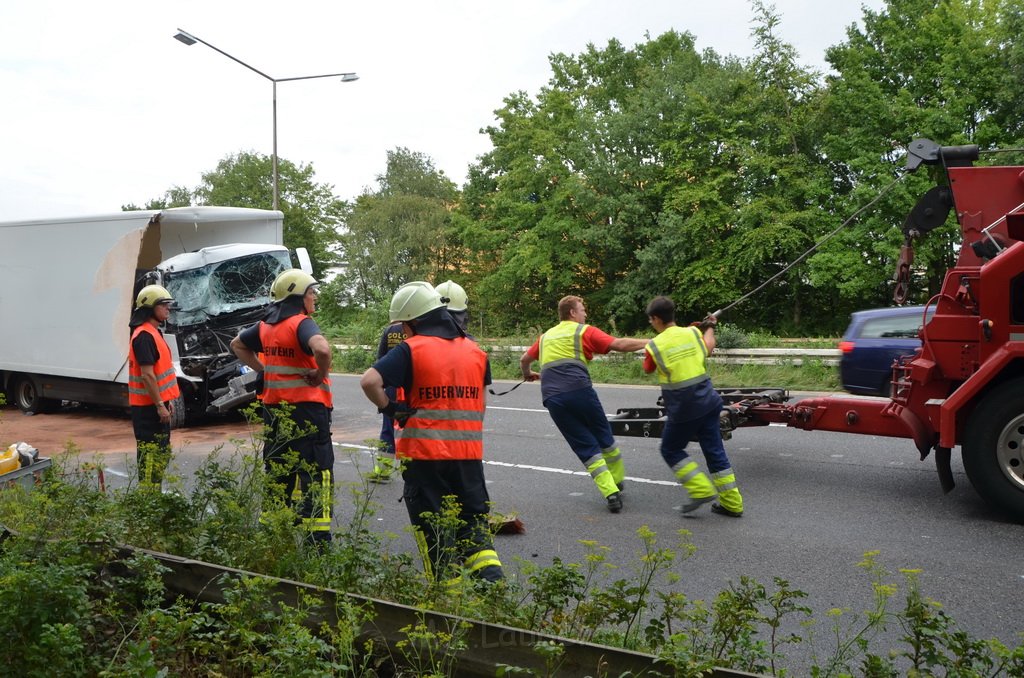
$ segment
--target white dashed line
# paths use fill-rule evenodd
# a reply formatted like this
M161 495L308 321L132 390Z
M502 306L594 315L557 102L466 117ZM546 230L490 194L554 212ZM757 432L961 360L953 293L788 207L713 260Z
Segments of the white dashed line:
M589 472L584 470L577 470L504 462L483 459L485 465L563 475L590 476ZM636 483L669 486L677 486L678 482L662 480L657 480L628 476L624 479ZM334 446L367 452L371 452L373 448L362 445L347 443L341 443L334 441Z

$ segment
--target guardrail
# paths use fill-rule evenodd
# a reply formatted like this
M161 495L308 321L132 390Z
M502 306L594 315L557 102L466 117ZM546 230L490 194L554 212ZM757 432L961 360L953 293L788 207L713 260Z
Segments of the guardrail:
M837 349L781 348L744 348L742 349L716 349L710 357L711 362L726 364L761 364L766 365L777 364L800 365L810 361L830 366L838 365L841 352ZM493 353L510 352L520 354L528 348L527 346L509 346L482 344L483 348ZM375 350L375 347L354 345L335 344L334 349L339 350L356 349ZM643 358L643 351L638 351L636 355ZM601 359L602 355L595 358Z
M455 655L455 675L471 678L495 676L500 665L516 667L533 675L550 675L545 656L536 650L542 643L561 645L563 653L558 662L557 675L561 678L589 678L596 675L617 676L663 676L672 671L654 655L446 614L193 559L129 545L118 545L108 565L124 573L133 573L133 563L138 554L149 556L162 565L164 590L168 602L183 597L196 602L223 604L228 600L225 594L231 578L257 578L267 583L273 604L283 603L293 608L304 607L308 613L301 623L314 632L343 623L338 614L343 604L348 603L374 613L357 628L351 628L358 648L370 640L385 644L393 661L400 665L404 657L397 644L409 641L408 629L421 624L435 632L460 634L465 645ZM718 667L701 674L709 678L770 678L765 675ZM19 533L0 523L0 544ZM275 615L274 607L266 611Z
M373 617L355 631L360 646L371 638L388 645L392 658L401 658L396 644L408 639L407 628L419 624L440 632L451 633L460 630L466 645L456 656L456 675L470 677L495 676L500 664L525 669L533 675L546 675L547 667L543 656L535 650L540 642L562 645L563 655L559 661L558 675L563 678L585 678L596 675L621 676L665 675L668 667L649 654L581 641L424 610L380 600L149 550L126 546L119 551L123 562L133 552L144 553L158 560L166 569L163 577L167 592L173 597L182 596L198 602L224 603L228 576L258 578L271 584L274 599L294 607L301 605L300 590L317 598L323 603L312 608L305 625L318 630L322 624L334 627L339 623L337 611L342 600L373 610ZM709 678L768 678L763 675L717 667L704 674Z
M784 364L801 365L808 361L819 362L826 365L834 366L838 365L841 352L837 349L814 349L756 348L754 349L716 349L710 357L710 361L728 364Z

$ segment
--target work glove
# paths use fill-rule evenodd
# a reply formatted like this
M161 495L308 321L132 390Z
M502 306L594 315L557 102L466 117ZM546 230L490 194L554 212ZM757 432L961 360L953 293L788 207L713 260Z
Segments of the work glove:
M400 428L404 428L409 418L417 412L417 408L410 408L404 403L399 403L394 401L390 401L384 408L378 408L378 412L392 418L397 423Z
M696 324L701 331L706 331L707 329L716 327L718 322L717 318L713 315L708 315L705 319Z

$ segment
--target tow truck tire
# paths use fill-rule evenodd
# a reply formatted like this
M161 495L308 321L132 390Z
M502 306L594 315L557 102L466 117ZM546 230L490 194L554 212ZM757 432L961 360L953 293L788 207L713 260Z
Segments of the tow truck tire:
M42 397L39 384L32 376L23 374L13 378L10 390L10 394L14 402L23 413L34 414L47 412L53 410L57 404L54 400Z
M972 484L981 497L1004 512L1015 522L1024 523L1024 379L1016 379L999 385L979 401L967 421L961 446L965 470Z

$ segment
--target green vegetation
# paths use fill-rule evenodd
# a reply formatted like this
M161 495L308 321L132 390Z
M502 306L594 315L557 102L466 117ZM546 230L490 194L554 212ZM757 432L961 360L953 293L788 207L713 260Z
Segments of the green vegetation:
M807 667L793 665L789 652L799 644L813 660L813 676L955 675L960 677L1018 675L1024 670L1024 645L1011 648L998 641L972 638L919 589L916 570L888 573L874 552L864 555L866 609L815 612L803 604L804 593L779 576L768 585L743 577L709 600L691 600L674 588L695 548L686 529L666 540L643 526L637 532L637 552L625 560L598 542L587 541L584 562L572 563L556 558L549 568L526 562L506 563L507 581L487 586L458 570L454 580L426 577L412 555L392 551L394 536L374 530L375 486L364 479L338 488L354 506L352 521L340 526L331 546L313 546L264 476L259 437L210 454L188 484L169 474L167 493L141 488L134 477L117 490L98 482L98 465L85 460L72 447L31 492L18 485L0 490L0 523L17 528L0 542L0 627L7 632L0 659L11 675L141 676L196 675L245 676L452 676L452 653L466 647L464 626L447 627L425 620L402 629L405 639L392 646L359 639L359 628L373 622L373 610L350 598L337 603L337 623L317 622L323 601L313 592L288 605L273 597L268 581L243 575L226 580L224 602L202 603L167 596L160 563L144 553L119 549L125 543L443 613L655 654L661 661L656 676L699 676L714 666L781 676L804 674ZM543 674L517 666L498 666L498 676L557 675L563 647L545 642L536 648L547 668ZM458 507L450 504L434 521L441 533L459 528Z

